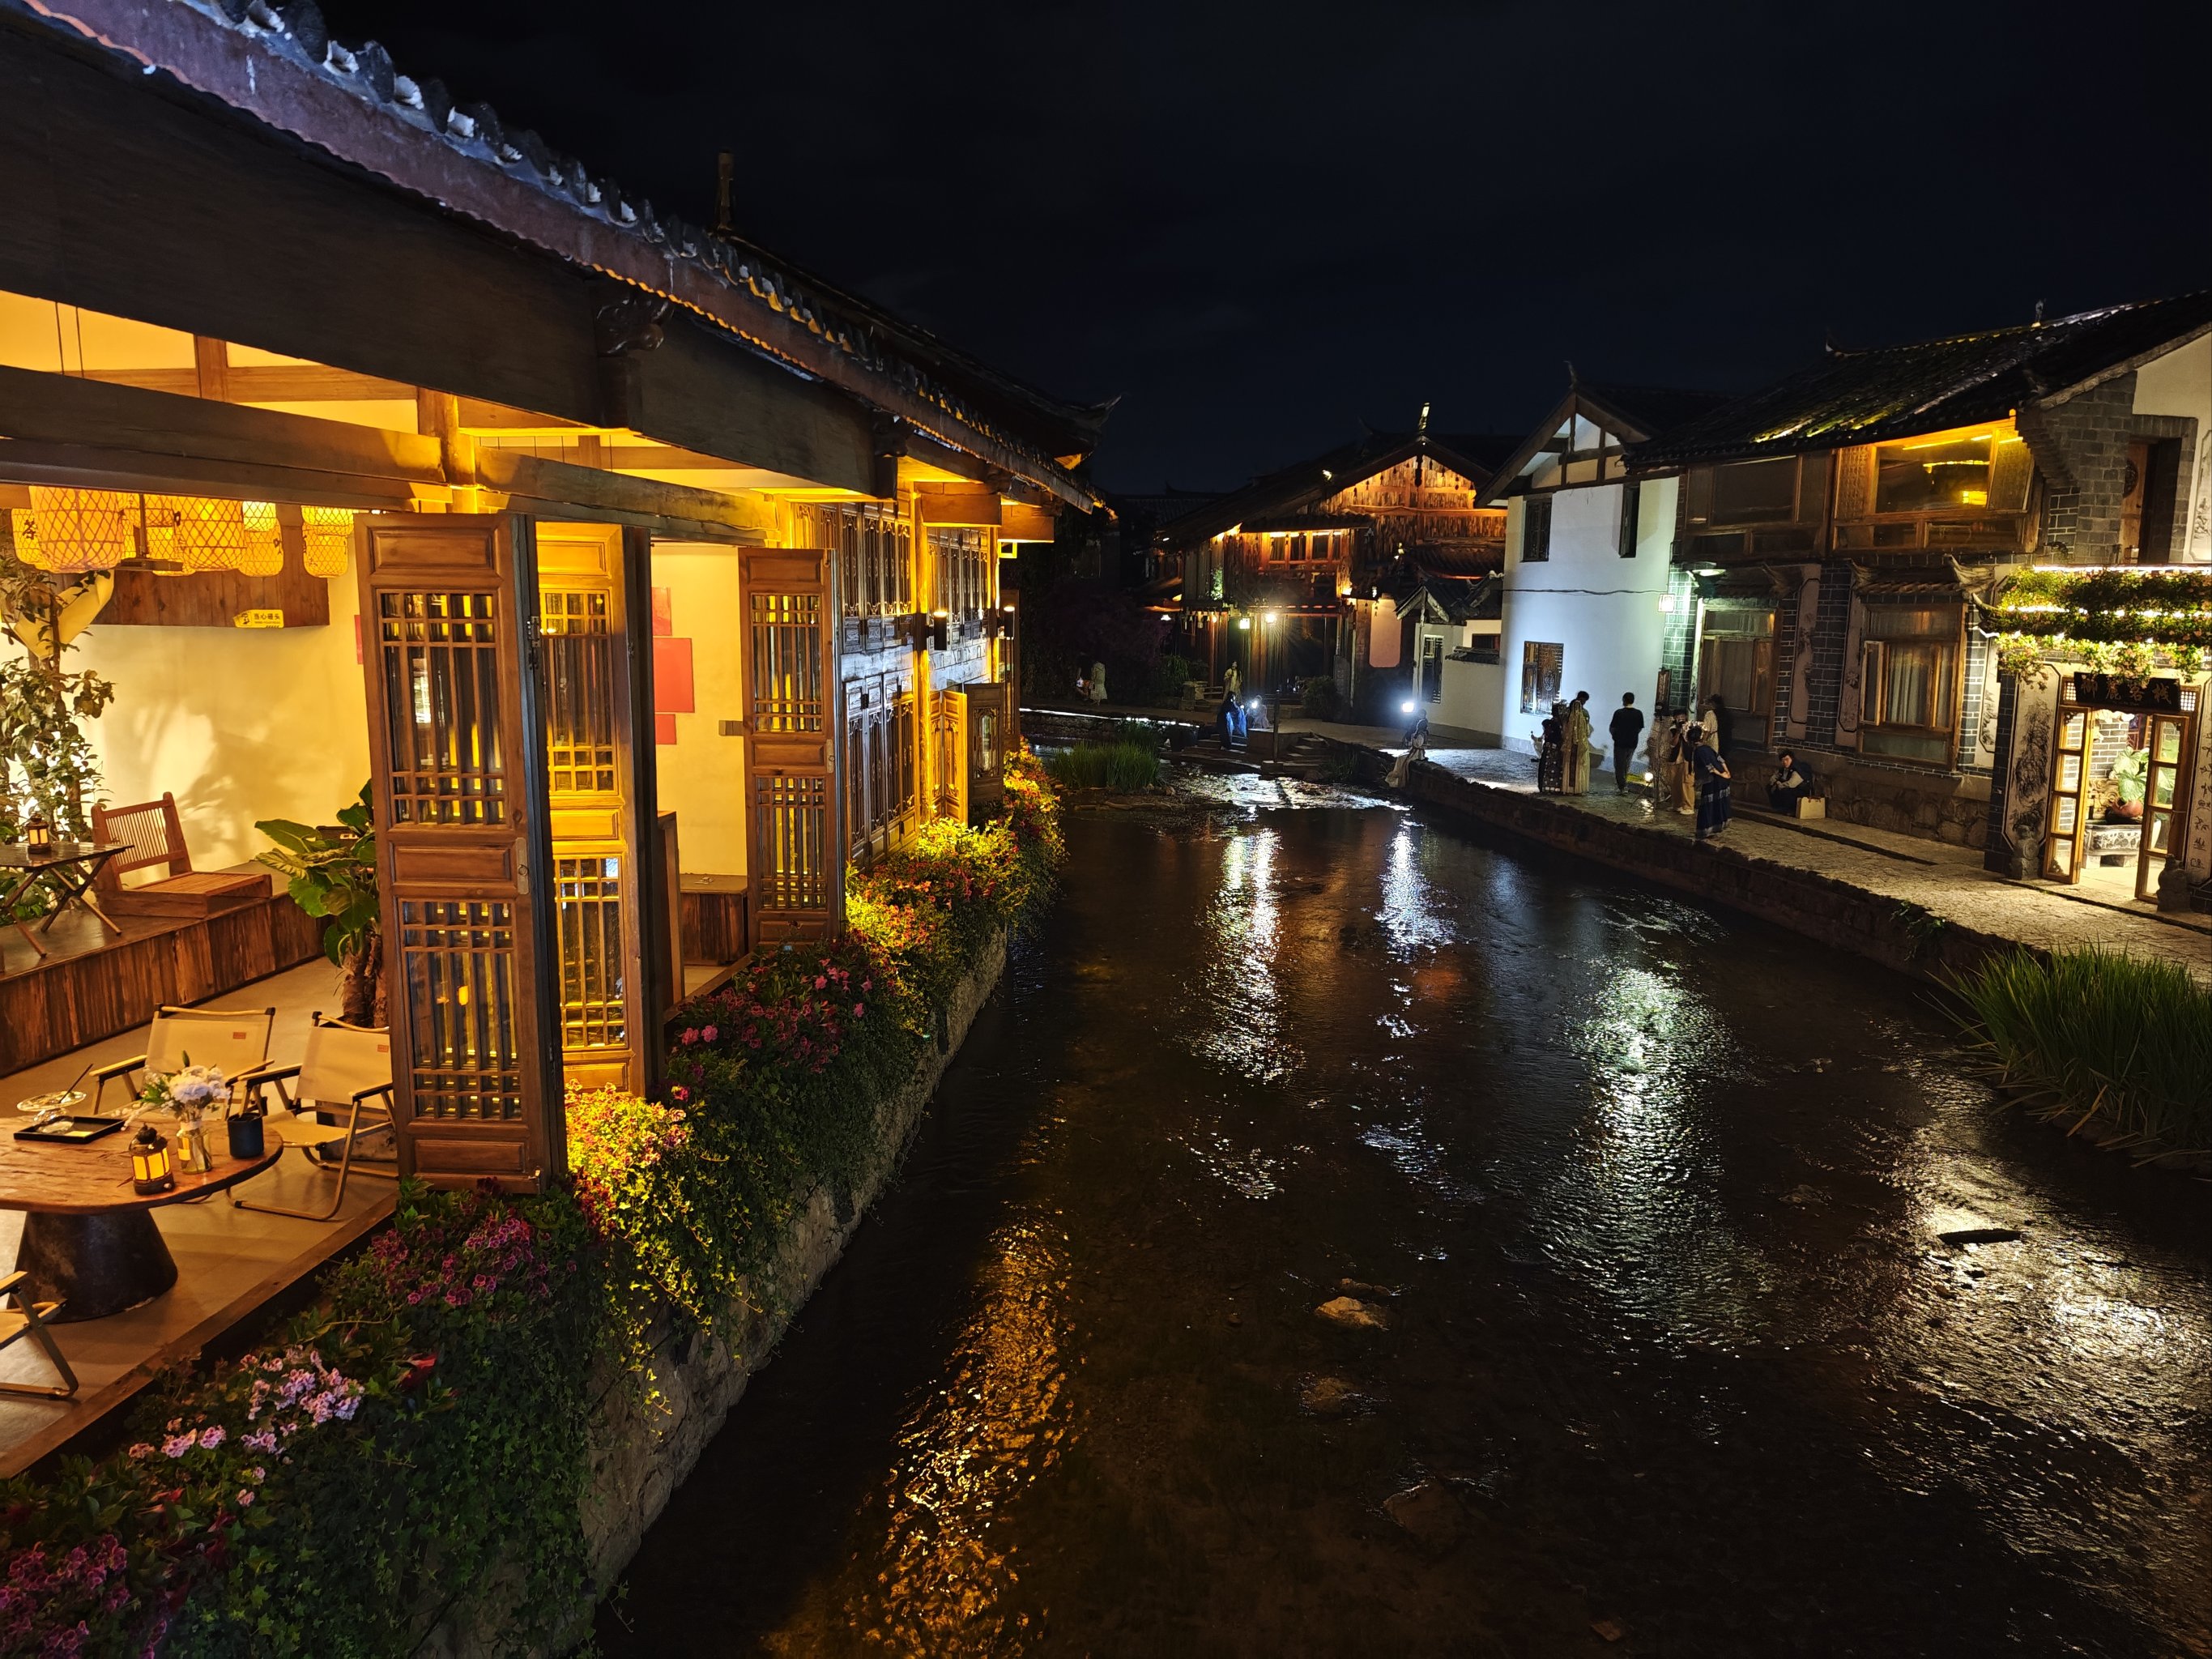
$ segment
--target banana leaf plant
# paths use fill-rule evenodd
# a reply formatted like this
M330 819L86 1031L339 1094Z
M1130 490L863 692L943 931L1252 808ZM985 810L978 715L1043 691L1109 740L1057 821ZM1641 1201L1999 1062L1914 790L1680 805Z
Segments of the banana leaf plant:
M342 1018L356 1024L383 1026L387 1019L371 787L365 783L356 803L339 810L336 826L316 827L282 819L261 821L255 826L276 845L257 859L287 877L289 894L307 915L326 919L323 939L324 953L339 969Z

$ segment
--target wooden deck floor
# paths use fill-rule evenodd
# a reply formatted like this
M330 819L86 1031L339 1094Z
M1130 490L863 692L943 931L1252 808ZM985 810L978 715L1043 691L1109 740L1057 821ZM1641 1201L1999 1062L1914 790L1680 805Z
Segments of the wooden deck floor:
M127 1414L132 1400L161 1367L256 1330L295 1285L389 1213L395 1189L392 1181L356 1178L348 1187L346 1207L336 1221L320 1224L234 1209L224 1197L164 1207L155 1215L180 1272L173 1289L143 1306L111 1317L57 1327L58 1340L82 1382L75 1399L54 1402L0 1395L0 1478L18 1473L78 1437L92 1438ZM295 1060L303 1054L310 1012L335 1006L337 972L319 957L314 961L232 991L237 1000L277 1008L271 1060ZM0 1133L14 1128L16 1100L64 1085L86 1066L143 1052L143 1030L137 1028L0 1079ZM336 1177L311 1169L296 1152L240 1189L250 1199L302 1207L327 1204ZM54 1381L33 1345L20 1341L0 1353L0 1377L43 1382ZM12 1262L22 1217L0 1211L0 1261Z

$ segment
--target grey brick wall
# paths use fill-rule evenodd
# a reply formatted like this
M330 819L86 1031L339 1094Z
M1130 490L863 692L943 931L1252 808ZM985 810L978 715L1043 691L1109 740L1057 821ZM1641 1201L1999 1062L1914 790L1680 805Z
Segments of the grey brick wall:
M2046 481L2043 550L2051 557L2092 563L2112 562L2117 556L2120 533L2120 504L2124 493L2129 444L2138 434L2134 404L2136 377L2130 371L2055 405L2027 405L2018 411L2018 427L2030 444Z

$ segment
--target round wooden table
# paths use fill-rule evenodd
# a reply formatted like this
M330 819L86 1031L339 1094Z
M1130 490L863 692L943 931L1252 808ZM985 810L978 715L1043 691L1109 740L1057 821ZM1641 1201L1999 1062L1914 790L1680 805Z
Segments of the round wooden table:
M259 1173L276 1163L283 1142L273 1137L259 1158L240 1160L228 1158L221 1120L210 1125L215 1167L204 1174L175 1168L175 1187L155 1195L138 1195L132 1184L130 1128L79 1145L19 1140L0 1133L0 1207L26 1212L15 1267L28 1276L21 1290L27 1296L64 1302L54 1322L98 1319L144 1304L173 1287L179 1272L150 1212L158 1207L213 1194ZM173 1167L180 1157L167 1127Z

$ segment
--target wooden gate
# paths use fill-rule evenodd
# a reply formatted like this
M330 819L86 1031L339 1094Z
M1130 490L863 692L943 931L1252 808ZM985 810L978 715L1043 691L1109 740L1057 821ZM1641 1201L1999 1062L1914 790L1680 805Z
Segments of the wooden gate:
M538 591L532 523L523 516L372 514L358 519L357 555L401 1170L441 1186L491 1180L512 1189L529 1189L564 1168L559 1033L549 962L550 852L537 667Z
M763 944L830 937L842 930L845 837L839 819L842 797L836 738L841 718L838 643L841 632L834 550L749 549L744 553L740 599L745 630L749 872L754 939Z

